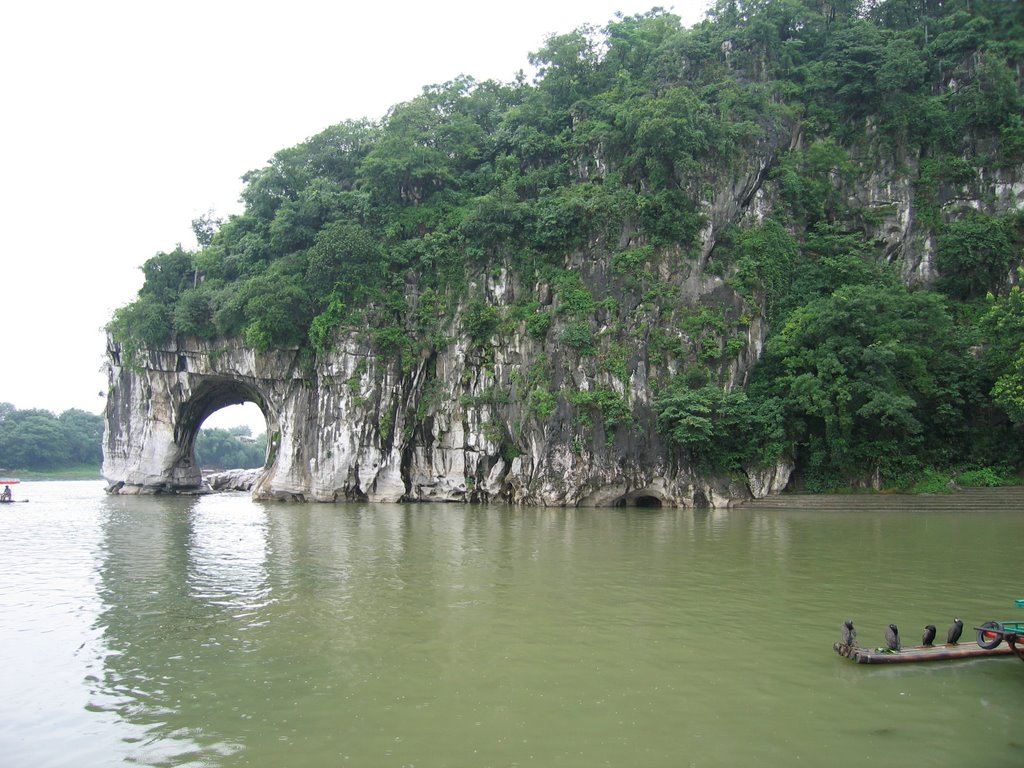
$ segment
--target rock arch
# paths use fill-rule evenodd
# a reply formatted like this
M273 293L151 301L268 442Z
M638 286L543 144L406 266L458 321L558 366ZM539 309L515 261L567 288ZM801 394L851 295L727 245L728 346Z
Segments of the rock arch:
M193 453L196 435L205 418L226 405L254 402L267 420L268 453L264 471L252 488L254 498L311 501L465 501L470 498L550 506L623 506L648 508L728 504L731 499L749 498L750 491L731 478L700 477L665 460L655 434L641 432L615 446L603 441L582 452L565 441L577 429L556 413L553 425L524 418L521 402L494 400L495 381L511 391L515 374L535 352L528 337L496 350L493 367L482 368L465 337L436 352L409 359L378 351L358 329L338 338L329 353L313 356L294 348L257 352L235 337L208 341L182 336L159 348L128 351L108 339L108 385L102 472L112 493L193 493L207 490ZM504 453L513 424L523 428L514 450Z
M108 340L109 386L105 422L103 473L109 491L121 493L201 492L207 490L194 454L196 435L207 417L225 406L252 402L259 407L267 421L268 445L277 445L282 404L287 398L289 376L282 376L282 367L289 370L291 361L270 356L262 366L248 350L223 350L195 341L178 343L173 350L149 350L128 361L114 342ZM267 470L272 462L268 448Z
M265 397L259 389L251 383L236 379L215 377L202 381L190 398L181 404L174 437L177 444L191 453L197 433L206 419L215 412L225 407L250 402L258 406L266 419L270 421Z
M180 404L178 418L174 432L174 441L179 451L179 462L186 466L195 464L194 446L197 435L202 425L209 416L224 407L251 402L258 406L267 422L277 421L269 415L265 395L252 383L238 379L214 377L202 381L189 399ZM268 439L268 457L272 442ZM272 433L268 428L268 438Z

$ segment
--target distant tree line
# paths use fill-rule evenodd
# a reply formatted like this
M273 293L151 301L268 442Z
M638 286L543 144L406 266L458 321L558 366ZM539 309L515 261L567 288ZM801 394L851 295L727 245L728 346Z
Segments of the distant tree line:
M19 410L9 403L0 403L0 471L47 471L86 467L100 468L102 461L102 443L104 420L102 416L75 409L66 410L58 416L48 410L36 409ZM266 433L252 439L248 425L225 429L211 428L200 430L196 439L195 451L198 463L205 468L255 468L263 465L266 451Z
M261 433L257 438L251 438L251 429L247 426L239 426L227 429L213 428L200 429L196 439L195 448L196 460L203 469L219 469L254 468L263 466L266 453L266 433Z
M49 470L88 466L99 468L102 460L101 447L104 424L102 416L75 409L66 410L58 416L47 410L35 409L18 410L11 403L0 403L0 468L7 470Z

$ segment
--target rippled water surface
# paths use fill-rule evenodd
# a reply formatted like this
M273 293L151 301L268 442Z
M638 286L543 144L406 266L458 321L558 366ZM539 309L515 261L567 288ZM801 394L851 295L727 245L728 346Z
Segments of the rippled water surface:
M555 509L421 505L265 505L235 494L198 498L106 497L99 482L22 483L16 494L31 501L0 508L0 756L8 768L131 764L149 766L559 766L1024 765L1024 664L1012 658L881 666L856 665L832 653L842 618L855 618L862 645L879 645L890 621L914 644L926 622L945 628L956 614L970 627L989 618L1024 619L1012 602L1023 595L1024 490L973 492L942 498L865 497L761 503L731 510Z

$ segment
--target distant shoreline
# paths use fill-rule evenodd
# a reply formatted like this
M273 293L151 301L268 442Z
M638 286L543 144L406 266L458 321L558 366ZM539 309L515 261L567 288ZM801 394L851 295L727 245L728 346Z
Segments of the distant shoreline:
M103 480L100 467L90 466L78 466L49 470L3 470L3 472L11 477L15 477L23 481L50 481L73 480Z

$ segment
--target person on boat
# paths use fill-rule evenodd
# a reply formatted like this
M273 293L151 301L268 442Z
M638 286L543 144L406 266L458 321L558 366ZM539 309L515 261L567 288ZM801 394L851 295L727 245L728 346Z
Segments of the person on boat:
M12 495L11 490L9 485L5 485L3 492L0 495L0 500L5 501L12 501Z

